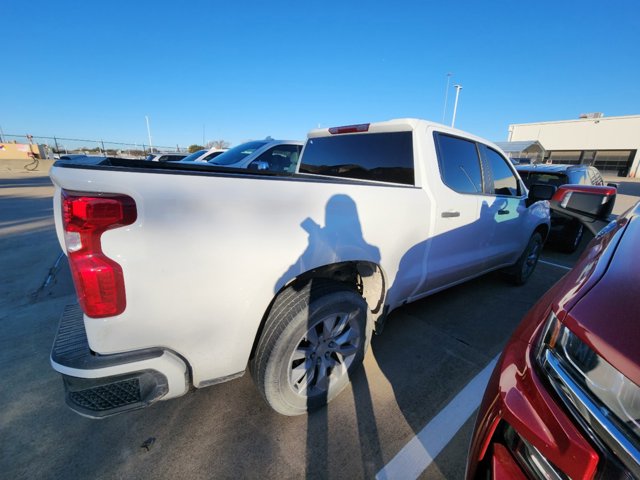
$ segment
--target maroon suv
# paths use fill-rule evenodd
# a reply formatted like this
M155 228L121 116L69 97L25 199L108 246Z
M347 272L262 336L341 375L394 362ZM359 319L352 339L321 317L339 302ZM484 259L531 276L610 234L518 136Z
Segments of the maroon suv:
M489 383L478 415L467 466L467 478L520 479L599 479L640 478L640 203L616 221L609 223L588 246L575 267L540 300L527 315L510 340L500 359Z

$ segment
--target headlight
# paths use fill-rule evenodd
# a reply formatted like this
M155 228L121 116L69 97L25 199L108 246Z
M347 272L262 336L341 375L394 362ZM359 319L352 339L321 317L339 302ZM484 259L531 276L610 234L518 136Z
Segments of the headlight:
M560 322L552 311L546 323L537 351L538 363L547 374L552 384L562 399L580 415L597 435L636 476L640 476L640 387L631 381L596 353Z

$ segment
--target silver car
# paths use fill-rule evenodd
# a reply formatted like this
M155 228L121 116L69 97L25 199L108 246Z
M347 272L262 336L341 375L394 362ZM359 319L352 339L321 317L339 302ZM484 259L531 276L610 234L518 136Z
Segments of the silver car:
M207 162L211 165L235 168L258 170L266 170L278 172L286 172L293 173L296 168L304 142L300 141L292 141L265 139L246 142L230 149Z

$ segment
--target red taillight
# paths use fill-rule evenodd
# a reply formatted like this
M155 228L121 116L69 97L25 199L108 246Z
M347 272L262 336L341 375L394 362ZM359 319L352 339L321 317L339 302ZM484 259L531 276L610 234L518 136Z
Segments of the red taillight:
M134 223L137 217L137 213L134 200L126 195L106 194L94 194L62 191L62 216L66 245L71 271L80 305L87 316L97 318L117 315L123 312L126 306L123 270L118 263L104 255L102 251L100 238L105 231Z
M361 124L344 126L336 127L329 128L329 133L334 134L356 133L363 132L368 132L370 124L366 123L367 124Z

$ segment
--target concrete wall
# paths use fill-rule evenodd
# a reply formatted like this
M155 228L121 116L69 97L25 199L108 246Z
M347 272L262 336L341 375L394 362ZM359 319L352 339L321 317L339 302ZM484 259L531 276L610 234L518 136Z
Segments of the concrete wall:
M21 172L30 173L24 168L27 164L31 163L31 159L0 159L0 172ZM45 173L49 171L55 160L39 160L39 164L37 169L35 170L36 172Z
M13 143L0 143L0 159L23 159L28 160L30 157L28 152L32 152L35 156L40 156L40 150L38 145L23 144Z
M564 150L638 150L631 169L629 173L639 177L638 166L640 159L640 115L618 117L606 117L594 119L581 119L553 122L546 122L509 125L509 141L538 140L547 151Z

